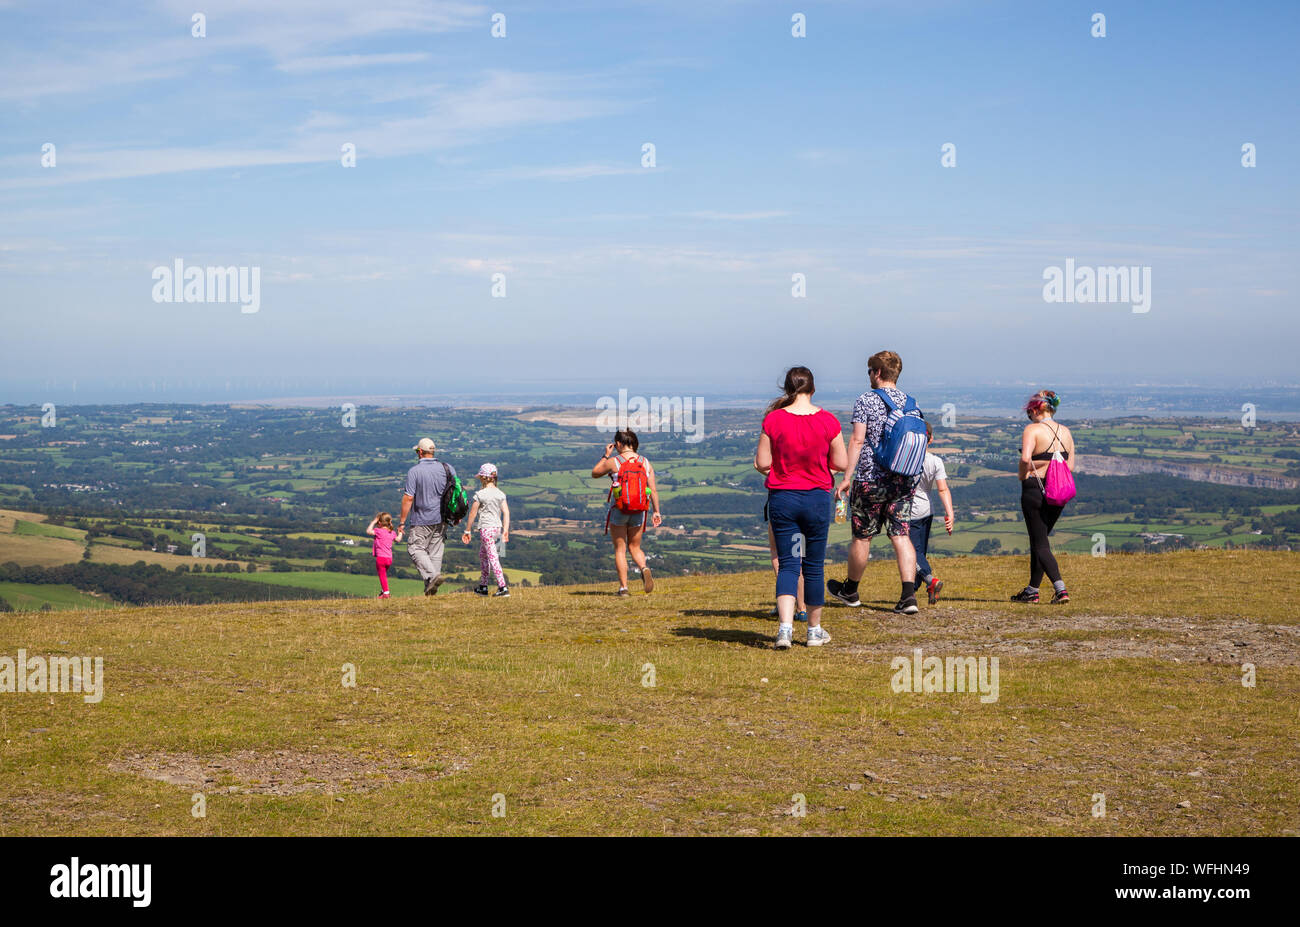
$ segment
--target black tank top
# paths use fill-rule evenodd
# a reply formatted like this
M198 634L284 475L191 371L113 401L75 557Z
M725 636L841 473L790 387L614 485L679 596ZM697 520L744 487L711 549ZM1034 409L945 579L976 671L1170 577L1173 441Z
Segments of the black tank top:
M1051 448L1059 441L1059 431L1053 428L1054 439L1048 450L1037 454L1032 455L1031 460L1036 461L1050 461L1052 458L1052 452ZM1062 448L1062 455L1064 459L1068 459L1069 455L1068 450Z

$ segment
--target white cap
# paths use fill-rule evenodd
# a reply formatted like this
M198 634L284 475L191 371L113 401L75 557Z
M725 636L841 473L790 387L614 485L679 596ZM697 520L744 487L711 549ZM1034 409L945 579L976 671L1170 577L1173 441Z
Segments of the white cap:
M418 442L412 449L418 451L431 453L435 451L435 444L432 439L425 437L427 438L421 438Z

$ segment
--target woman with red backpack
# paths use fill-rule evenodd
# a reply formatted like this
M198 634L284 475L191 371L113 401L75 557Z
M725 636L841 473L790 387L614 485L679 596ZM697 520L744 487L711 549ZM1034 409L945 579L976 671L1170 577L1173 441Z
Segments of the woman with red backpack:
M1045 572L1054 585L1052 604L1068 603L1070 598L1050 545L1049 534L1062 513L1064 505L1074 494L1073 470L1075 463L1075 446L1070 428L1055 422L1054 414L1061 401L1053 391L1042 390L1029 400L1024 410L1031 423L1023 429L1019 467L1022 512L1030 540L1030 582L1023 590L1011 596L1011 601L1032 604L1040 602L1039 587Z
M648 520L656 528L662 521L653 466L638 453L639 442L635 433L627 429L616 432L613 443L606 446L604 456L591 470L592 478L610 477L609 506L606 516L606 529L613 539L615 550L615 562L619 580L618 596L628 596L628 553L640 569L645 593L653 592L654 580L640 544Z

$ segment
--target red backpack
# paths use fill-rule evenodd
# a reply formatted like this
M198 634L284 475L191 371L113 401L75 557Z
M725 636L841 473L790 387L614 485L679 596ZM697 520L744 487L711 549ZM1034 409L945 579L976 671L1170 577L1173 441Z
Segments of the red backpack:
M649 510L648 497L648 476L644 458L638 455L632 459L621 461L611 491L614 495L614 504L623 512L645 512Z

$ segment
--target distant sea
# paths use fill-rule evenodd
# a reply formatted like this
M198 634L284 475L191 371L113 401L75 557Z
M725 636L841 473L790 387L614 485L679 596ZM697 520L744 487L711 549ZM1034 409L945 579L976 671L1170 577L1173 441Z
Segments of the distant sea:
M0 404L30 406L48 402L70 405L114 405L147 403L252 404L280 407L328 407L350 402L360 406L405 406L507 408L551 407L594 408L602 396L616 397L621 386L632 397L676 396L701 398L707 408L754 408L769 402L777 391L755 385L706 386L677 383L504 383L498 392L466 392L462 383L441 388L436 384L391 383L391 390L374 381L351 382L250 379L221 382L150 380L139 379L112 383L57 382L13 384L0 382ZM1062 398L1062 419L1109 418L1132 416L1241 418L1244 404L1253 404L1257 420L1300 421L1300 386L1281 385L1216 387L1139 383L1131 386L1051 384ZM1016 416L1037 386L1013 383L974 386L969 383L902 383L930 415L938 414L945 403L953 403L959 415ZM835 409L848 409L866 384L845 389L842 384L828 384L817 392L817 403Z

